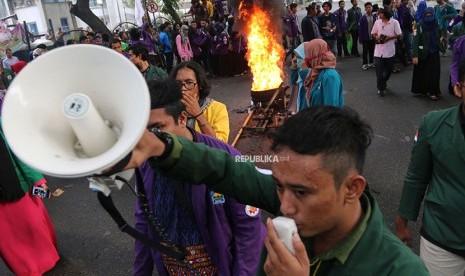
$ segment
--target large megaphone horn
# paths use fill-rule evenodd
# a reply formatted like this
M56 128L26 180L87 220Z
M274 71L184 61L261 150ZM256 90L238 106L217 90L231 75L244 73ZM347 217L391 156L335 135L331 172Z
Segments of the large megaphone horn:
M127 155L135 147L146 128L150 111L150 99L146 82L142 75L130 61L117 52L101 46L85 45L74 45L55 49L36 59L23 69L13 81L6 94L2 111L2 123L4 133L9 145L18 158L44 174L60 177L80 177L99 173L112 166Z

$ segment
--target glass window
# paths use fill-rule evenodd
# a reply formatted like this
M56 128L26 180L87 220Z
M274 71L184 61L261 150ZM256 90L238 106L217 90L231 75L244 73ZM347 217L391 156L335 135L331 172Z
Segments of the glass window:
M68 32L69 30L68 19L66 18L60 18L60 22L62 29L63 32Z
M28 21L27 26L30 32L34 35L39 35L39 34L36 22L29 22Z

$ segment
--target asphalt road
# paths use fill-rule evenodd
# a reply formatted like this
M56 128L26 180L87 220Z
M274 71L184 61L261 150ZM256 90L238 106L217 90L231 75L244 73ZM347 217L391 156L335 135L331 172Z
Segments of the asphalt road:
M361 58L350 58L338 60L337 68L343 77L346 105L356 109L372 126L376 135L368 152L364 174L379 203L389 225L393 229L395 215L410 156L413 138L421 117L429 111L452 106L460 102L455 98L447 94L447 84L449 73L450 51L447 57L441 57L441 77L442 99L433 102L427 98L415 98L410 94L412 67L407 68L401 72L393 75L388 83L388 94L384 97L379 97L376 92L374 69L361 71ZM100 206L95 195L89 190L86 179L60 179L47 177L52 190L59 188L65 191L61 196L46 200L46 205L55 227L61 259L57 266L45 275L130 275L132 271L133 241L129 236L120 232L116 225ZM241 77L221 78L211 79L212 89L211 96L227 105L229 110L231 125L230 141L232 141L246 116L244 112L250 103L250 92L251 76L249 74ZM135 198L127 187L113 193L114 202L128 222L134 223L133 215ZM240 140L237 146L244 154L259 154L268 153L268 144L264 136ZM0 261L0 275L11 275L4 264ZM418 247L418 238L415 242L416 252ZM415 232L418 233L418 225L415 225Z

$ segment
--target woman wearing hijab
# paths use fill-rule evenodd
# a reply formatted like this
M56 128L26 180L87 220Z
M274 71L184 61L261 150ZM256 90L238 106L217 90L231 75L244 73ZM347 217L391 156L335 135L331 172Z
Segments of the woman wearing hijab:
M321 39L313 39L312 41L304 43L304 49L305 57L304 62L307 67L311 69L310 73L306 77L304 84L306 88L306 99L309 106L323 105L343 107L344 105L343 84L340 76L335 69L336 65L336 58L329 48L327 43Z
M19 160L11 151L6 142L1 126L1 117L0 120L0 218L0 231L1 235L0 250L0 256L11 271L16 275L22 275L35 276L42 275L54 267L59 258L56 246L56 238L54 229L49 216L41 198L31 194L32 187L40 186L45 189L47 188L46 181L42 174L30 168Z
M290 70L291 80L291 84L297 86L296 113L308 106L306 98L306 88L304 84L304 80L305 80L310 71L304 62L305 55L304 48L305 43L301 43L294 51L294 57L292 61L292 65Z
M434 9L431 7L427 7L424 11L422 18L418 23L416 35L414 36L413 43L413 57L412 62L414 65L412 83L412 93L415 95L428 95L433 100L437 100L440 94L440 64L439 51L444 52L445 50L441 40L438 28L438 23L435 17Z
M176 38L176 44L178 53L181 59L181 61L188 61L192 59L193 58L193 54L189 39L188 34L189 27L185 25L182 25L180 29L180 33Z
M419 2L417 10L415 13L414 18L417 23L420 21L424 13L424 11L427 7L426 1L423 0Z

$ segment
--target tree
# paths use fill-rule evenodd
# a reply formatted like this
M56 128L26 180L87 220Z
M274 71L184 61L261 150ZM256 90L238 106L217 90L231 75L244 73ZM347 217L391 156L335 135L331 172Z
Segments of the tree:
M175 22L180 23L181 23L181 20L177 12L178 9L179 11L179 0L164 0L163 2L164 4L161 10L161 12L165 13L170 15Z
M71 4L70 13L74 15L80 19L96 32L101 32L109 35L111 40L112 36L111 31L107 27L92 11L89 6L89 0L77 0L75 4ZM164 0L163 2L164 4L161 10L161 12L169 14L175 22L182 22L177 12L179 8L179 0ZM124 0L125 5L133 4L134 8L134 0ZM144 4L148 0L142 0Z
M89 6L89 0L77 0L75 4L71 4L70 13L81 19L85 23L96 32L102 32L102 34L108 34L109 37L112 38L112 33L107 27L91 10Z

